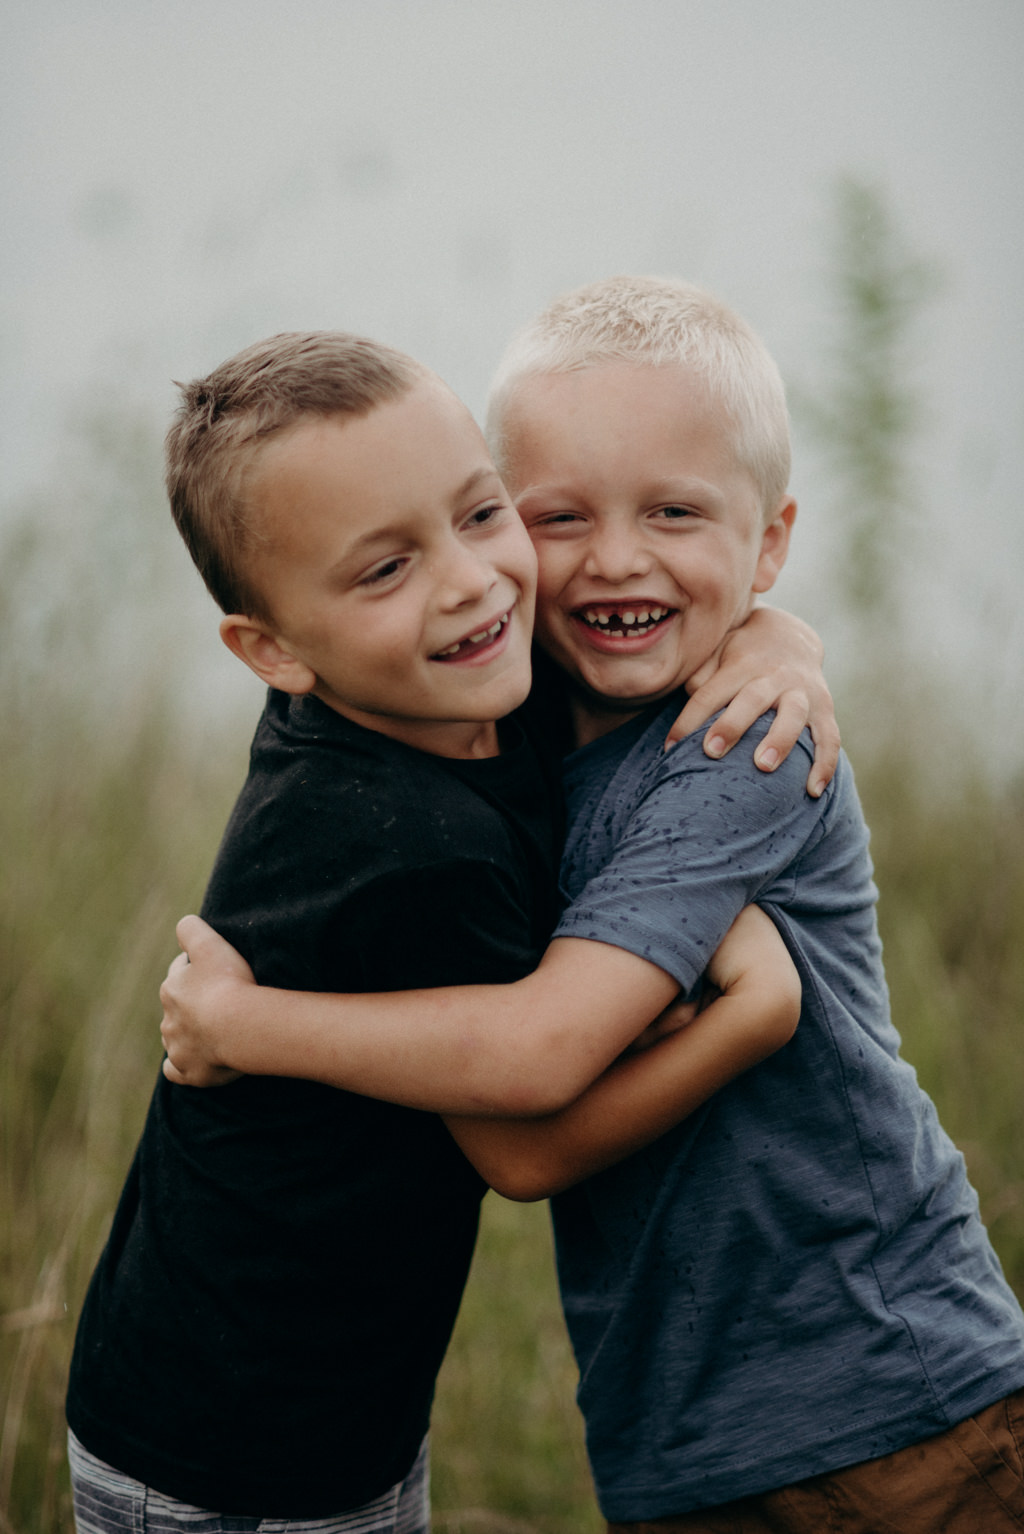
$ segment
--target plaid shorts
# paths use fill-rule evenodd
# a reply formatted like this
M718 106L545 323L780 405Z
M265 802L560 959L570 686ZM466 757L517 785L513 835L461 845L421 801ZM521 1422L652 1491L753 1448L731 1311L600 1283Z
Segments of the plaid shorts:
M408 1477L372 1501L332 1517L296 1520L223 1515L182 1503L140 1483L91 1455L69 1432L69 1454L77 1534L430 1534L428 1439L425 1439Z

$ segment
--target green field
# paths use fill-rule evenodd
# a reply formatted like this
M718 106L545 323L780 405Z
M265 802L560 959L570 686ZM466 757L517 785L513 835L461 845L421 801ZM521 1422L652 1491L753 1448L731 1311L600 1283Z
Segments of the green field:
M182 742L159 690L138 688L95 729L65 684L38 672L27 686L6 650L1 700L8 728L0 827L4 874L0 904L0 1137L0 1392L0 1531L4 1534L60 1534L71 1529L63 1445L62 1397L74 1319L132 1151L159 1059L157 984L173 952L173 921L197 903L228 806L245 767L245 739ZM918 786L913 754L875 749L859 766L883 893L881 916L895 1009L912 1059L969 1162L997 1248L1019 1293L1024 1291L1024 1075L1017 1031L1024 1004L1024 798L1019 785L987 786L966 767L939 792ZM546 1209L507 1204L489 1196L478 1258L441 1383L436 1414L434 1487L438 1529L453 1534L581 1534L601 1528L593 1505L572 1394L574 1381L554 1288Z

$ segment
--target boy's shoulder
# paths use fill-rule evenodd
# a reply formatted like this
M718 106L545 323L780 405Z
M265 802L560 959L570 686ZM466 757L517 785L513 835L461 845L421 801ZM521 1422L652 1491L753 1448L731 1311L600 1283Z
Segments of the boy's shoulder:
M476 789L489 775L498 781L530 775L529 752L513 753L511 759L466 762L432 755L349 720L310 695L297 697L271 690L253 739L247 778L240 797L262 807L269 816L292 816L308 825L314 838L325 820L337 821L340 834L356 833L363 824L396 829L406 821L426 834L431 826L448 826L453 802L463 805L463 814L473 817L475 805L483 819L493 816L493 806Z
M703 751L704 728L665 750L666 735L680 709L678 695L575 754L566 768L566 789L570 828L565 866L590 870L637 856L672 867L675 882L693 880L696 865L723 870L761 867L767 878L818 846L849 862L867 840L848 764L842 757L836 776L819 800L809 797L805 787L814 746L806 731L788 758L769 774L758 769L752 760L756 745L771 723L771 714L762 716L724 759L710 759Z
M724 758L710 758L702 747L709 723L665 751L665 738L678 713L678 698L649 721L634 752L624 755L622 776L614 781L616 797L635 815L650 812L652 819L687 821L703 840L733 847L735 857L745 859L757 845L768 856L776 846L787 846L791 856L806 855L812 848L849 840L846 834L833 835L843 827L859 842L862 838L862 816L849 762L842 753L833 779L819 798L809 796L806 786L815 751L810 731L805 727L788 756L770 773L756 767L754 753L774 721L774 710L761 715Z
M574 755L567 766L566 780L571 792L574 785L590 795L610 795L624 808L670 785L674 792L685 793L692 809L706 808L710 800L767 790L768 801L775 806L806 800L805 785L815 749L808 729L803 731L788 758L770 775L756 768L753 758L757 745L767 732L774 716L770 711L760 717L724 759L709 758L702 745L712 719L699 730L665 749L666 736L687 699L682 691L663 704L655 705L633 720ZM832 798L831 784L818 807L823 810Z
M272 690L254 736L248 774L225 830L212 883L230 871L232 881L298 889L331 885L339 898L358 887L415 868L454 867L472 862L508 865L525 838L536 838L546 852L552 843L555 806L552 784L526 734L511 723L507 733L510 748L498 757L467 761L432 756L350 721L311 696L296 697Z
M411 928L435 930L443 911L449 915L453 934L463 905L474 903L502 920L518 943L521 928L532 939L533 911L544 906L539 893L555 880L554 811L547 785L527 742L499 757L465 762L430 756L349 721L313 699L271 693L255 735L248 775L228 822L206 892L202 914L242 951L264 981L316 989L378 989L383 977L375 972L372 986L354 982L372 956L366 932L402 931L411 951ZM332 955L330 976L323 971L324 954ZM419 977L407 984L444 983Z

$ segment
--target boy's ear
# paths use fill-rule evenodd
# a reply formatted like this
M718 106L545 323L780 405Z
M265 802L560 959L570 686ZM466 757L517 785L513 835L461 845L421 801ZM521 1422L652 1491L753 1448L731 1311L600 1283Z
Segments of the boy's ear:
M234 614L223 618L218 629L225 645L269 686L282 691L298 695L310 692L316 684L317 678L314 671L286 648L270 629L244 615Z
M784 565L788 552L790 537L798 506L794 498L787 496L780 501L772 520L764 530L761 549L751 590L758 593L767 591L773 586Z

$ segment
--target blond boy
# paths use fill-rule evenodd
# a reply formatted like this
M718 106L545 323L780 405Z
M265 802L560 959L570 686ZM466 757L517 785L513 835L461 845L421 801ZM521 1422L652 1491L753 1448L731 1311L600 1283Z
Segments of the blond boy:
M601 987L645 989L654 970L689 990L738 910L760 902L783 932L804 984L801 1023L793 1039L648 1150L564 1193L553 1203L563 1301L581 1372L580 1400L601 1507L615 1530L942 1530L949 1534L1019 1528L1023 1520L1024 1320L989 1244L960 1158L898 1051L882 973L867 836L846 762L819 801L806 795L797 753L766 781L739 755L711 764L692 738L664 753L678 686L745 616L784 562L793 521L784 399L776 370L745 325L707 295L679 283L621 279L572 294L545 313L512 348L496 386L490 426L498 461L540 556L537 635L566 678L578 750L566 767L571 826L561 874L571 904L537 973L509 987L365 1000L256 994L215 939L188 923L182 937L208 978L178 968L166 998L195 1012L168 1021L173 1060L187 1067L193 1046L240 1069L296 1070L339 1085L457 1111L510 1077L527 1093L538 1060L550 1084L567 1035L602 1017ZM528 1158L511 1132L483 1166L494 1186L527 1197L573 1182L559 1147L536 1137Z

